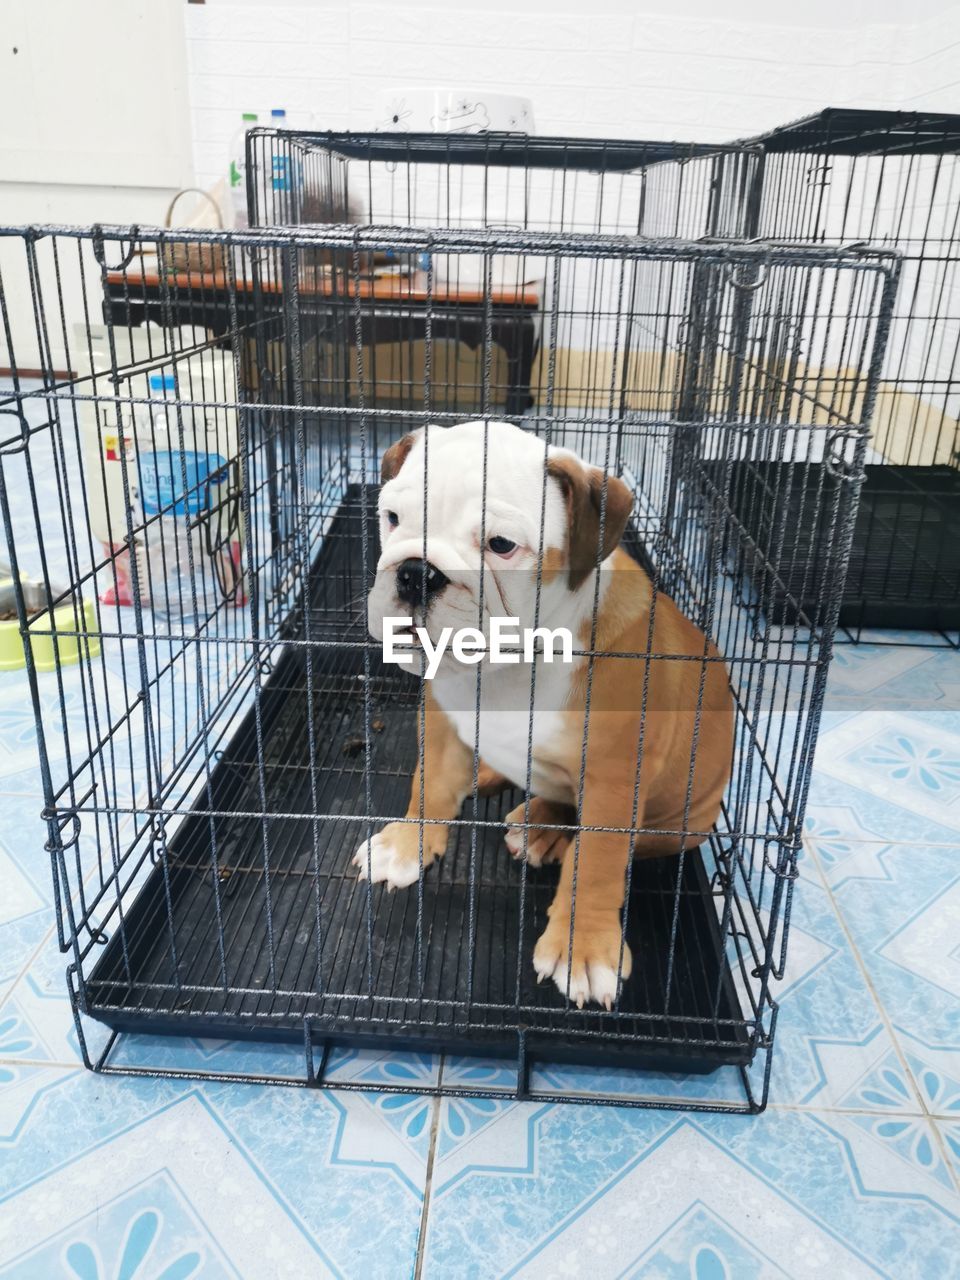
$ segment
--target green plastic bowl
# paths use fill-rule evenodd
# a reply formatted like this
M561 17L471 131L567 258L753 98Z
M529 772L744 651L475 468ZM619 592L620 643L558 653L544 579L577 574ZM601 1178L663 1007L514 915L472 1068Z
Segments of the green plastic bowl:
M24 577L22 581L24 596L28 609L35 610L28 623L28 630L46 634L31 634L31 648L36 669L45 672L89 658L98 657L101 653L100 637L97 629L96 612L92 601L68 600L51 610L41 608L46 597L41 584L31 583ZM0 621L0 671L16 670L25 666L25 655L19 620L15 619ZM0 579L0 612L5 613L15 608L14 585L12 578Z

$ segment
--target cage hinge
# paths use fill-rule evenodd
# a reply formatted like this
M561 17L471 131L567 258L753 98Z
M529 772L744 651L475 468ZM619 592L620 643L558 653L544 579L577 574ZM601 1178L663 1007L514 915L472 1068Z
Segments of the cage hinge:
M13 438L0 446L0 456L11 456L23 452L29 442L30 430L25 414L19 410L0 410L0 415L13 417L17 419L20 434L18 439Z
M849 483L862 483L865 478L865 473L861 464L855 459L846 458L847 446L851 443L848 438L838 433L830 433L824 453L824 467L828 474L838 481Z
M87 920L83 927L90 939L92 943L98 946L105 946L109 940L109 936L105 930Z
M45 851L52 854L69 850L77 844L81 830L81 820L79 814L74 810L69 810L60 817L54 809L45 808L40 815L45 821L55 823L57 827L57 839L52 838L43 844ZM64 840L64 832L68 827L72 828L70 835Z
M777 878L789 882L799 878L800 873L795 855L791 855L776 866L766 855L764 859L764 866Z

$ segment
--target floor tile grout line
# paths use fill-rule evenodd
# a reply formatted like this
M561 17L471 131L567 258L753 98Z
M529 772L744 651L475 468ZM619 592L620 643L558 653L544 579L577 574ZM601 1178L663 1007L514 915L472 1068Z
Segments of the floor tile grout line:
M425 1256L425 1247L431 1199L433 1171L439 1131L440 1111L444 1098L438 1093L433 1099L430 1138L425 1175L423 1203L418 1232L413 1274L413 1280L421 1280ZM438 1089L442 1088L442 1081L446 1055L441 1055L440 1059L437 1082Z
M71 1063L56 1060L36 1059L18 1057L16 1058L0 1058L0 1064L7 1066L24 1067L34 1069L50 1069L57 1072L71 1072L75 1073L84 1071L83 1063L78 1059Z
M853 956L876 1007L894 1050L904 1072L906 1081L920 1103L923 1116L929 1120L934 1140L957 1192L960 1196L960 1168L956 1168L945 1146L939 1128L933 1121L934 1117L927 1107L907 1060L886 1007L880 999L860 951L850 931L848 924L814 849L815 841L803 836L804 843L808 845L811 859L849 945Z

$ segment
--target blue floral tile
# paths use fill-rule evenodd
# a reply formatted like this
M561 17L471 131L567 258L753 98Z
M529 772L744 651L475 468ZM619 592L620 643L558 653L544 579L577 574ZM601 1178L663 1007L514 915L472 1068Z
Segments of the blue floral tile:
M432 1141L432 1133L437 1104L435 1098L428 1094L381 1092L378 1087L410 1089L432 1089L438 1084L442 1061L437 1055L349 1050L331 1052L324 1074L325 1081L332 1083L348 1083L365 1086L363 1092L338 1094L339 1098L355 1100L366 1106L426 1162Z
M40 803L36 798L4 797L2 801L3 827L0 831L0 881L4 891L0 903L0 924L50 907L52 902L52 877L50 856L43 848L46 837L46 830L40 819Z
M925 1164L926 1149L921 1141L905 1153L860 1126L856 1115L774 1110L755 1120L717 1116L677 1117L658 1112L497 1102L497 1116L471 1129L434 1161L424 1274L471 1276L564 1276L619 1277L784 1275L864 1277L890 1273L922 1279L951 1272L960 1235L960 1196ZM909 1123L930 1137L929 1122L919 1117Z
M960 1121L936 1121L935 1124L944 1146L948 1161L951 1163L958 1186L960 1186Z
M179 1036L167 1036L122 1032L109 1055L109 1066L165 1071L190 1071L212 1076L228 1074L253 1080L267 1076L296 1083L307 1079L307 1064L302 1040L289 1043L249 1040L232 1040ZM422 1123L417 1110L425 1099L377 1091L383 1086L410 1089L436 1087L440 1071L440 1058L428 1055L333 1048L329 1055L323 1072L325 1084L363 1085L387 1116L428 1138L431 1125ZM321 1067L321 1050L314 1046L313 1072Z
M818 771L815 766L805 818L804 833L817 841L819 831L825 831L828 841L857 845L865 841L884 842L914 840L925 845L958 843L958 830L933 818L926 818L898 803L898 794L894 790L884 798Z
M953 1178L949 1167L942 1154L933 1126L925 1118L905 1115L890 1116L857 1114L853 1119L853 1123L876 1140L886 1145L910 1167L922 1169L929 1177L933 1178L951 1195L955 1189Z
M771 1102L783 1105L825 1106L855 1109L864 1105L862 1093L874 1071L883 1063L888 1074L898 1082L897 1109L919 1111L919 1105L905 1072L896 1060L894 1047L880 1010L862 974L830 899L809 863L802 863L802 875L796 886L784 980L773 989L780 1006L773 1063Z
M960 935L960 847L912 844L864 845L839 861L821 860L837 904L869 976L874 991L896 1030L934 1045L960 1049L960 956L957 952L957 939Z
M0 1271L5 1280L34 1280L38 1276L62 1274L74 1280L187 1280L209 1276L213 1280L241 1279L243 1273L234 1266L194 1211L172 1177L160 1172L141 1185L97 1209Z
M234 1041L182 1036L163 1036L124 1032L119 1035L108 1059L110 1067L144 1068L159 1071L191 1071L210 1075L225 1074L252 1078L267 1076L294 1081L303 1081L306 1077L306 1066L303 1045L250 1041Z
M441 1062L440 1056L413 1052L397 1052L335 1048L330 1052L324 1072L324 1078L328 1083L349 1082L366 1085L373 1089L380 1085L391 1085L406 1088L422 1087L427 1088L437 1086Z
M880 1064L898 1083L896 1109L921 1113L920 1101L907 1073L899 1063L880 1010L865 981L829 897L811 863L805 863L795 891L785 979L772 988L779 1007L770 1099L773 1104L861 1109L865 1104L862 1093ZM647 1072L598 1067L550 1066L534 1063L530 1085L539 1092L562 1095L573 1092L651 1101L662 1100L744 1105L744 1087L738 1069L727 1066L707 1075ZM516 1088L516 1069L506 1062L498 1067L500 1084L493 1068L479 1061L471 1071L465 1064L452 1074L445 1065L444 1079L490 1087ZM755 1097L760 1095L766 1059L761 1052L748 1074Z
M946 708L960 708L960 664L958 651L942 643L934 646L877 644L839 645L835 648L827 685L826 706L835 709L849 699L857 700L873 708L883 704L906 707L924 704Z
M208 1084L202 1089L180 1082L99 1077L83 1072L57 1073L47 1069L11 1095L0 1086L0 1199L0 1277L63 1274L74 1280L115 1279L123 1262L133 1280L183 1276L349 1276L391 1277L412 1272L421 1214L426 1165L413 1146L362 1103L361 1095L347 1095L345 1102L315 1090Z
M6 902L0 901L0 923L8 913L25 914L34 908L46 907L48 923L54 924L52 860L45 847L48 836L46 824L40 818L42 802L35 796L4 796L1 801L4 821L0 837L0 883L10 886ZM76 838L65 851L65 860L69 876L72 902L79 915L83 911L79 885L86 884L86 900L91 900L97 889L112 874L112 860L129 841L130 818L87 815L82 816ZM65 840L71 840L73 833L68 830Z
M924 795L930 794L950 806L960 794L960 755L931 740L918 741L916 734L895 730L880 734L871 743L850 753L848 758L856 765L864 765L891 784L901 784Z
M858 792L886 806L893 805L903 814L881 834L891 840L905 837L912 823L911 836L932 841L929 831L935 828L955 842L960 841L960 710L899 710L883 708L827 717L819 738L810 801L816 817L816 807L836 801L837 797L850 804L851 792Z
M0 1013L0 1084L7 1083L18 1077L20 1066L33 1059L47 1059L48 1055L30 1023L20 1014L15 1005L8 1005Z
M281 1190L289 1208L340 1274L389 1277L413 1273L427 1170L426 1150L418 1137L373 1103L371 1097L362 1093L224 1085L204 1093L211 1108L236 1143L252 1153L260 1177Z
M919 1037L897 1028L896 1034L902 1046L909 1069L927 1112L934 1117L947 1167L952 1169L955 1182L960 1188L960 1047L948 1047L929 1044Z
M507 1092L515 1091L517 1083L517 1061L509 1059L497 1059L452 1055L447 1055L443 1063L443 1080L445 1084L481 1090L493 1090Z
M896 628L862 628L855 632L843 628L838 631L837 642L838 646L859 648L865 646L881 648L914 648L923 651L930 650L946 652L957 652L960 641L960 634L955 630L923 630Z
M43 910L0 923L0 1002L20 975L29 960L36 952L50 929L51 919L48 909Z
M909 1068L914 1078L926 1111L936 1117L960 1119L960 1044L949 1045L933 1044L919 1035L908 1032L902 1028L895 1028Z
M19 772L6 773L0 776L0 796L5 804L7 798L13 796L23 798L34 801L38 815L42 806L42 784L38 760L30 766Z
M36 1047L35 1057L64 1066L75 1066L83 1060L69 1000L65 975L68 958L60 952L55 933L50 931L33 957L27 970L12 987L0 1006L0 1020L13 1015L28 1025ZM109 1037L109 1030L98 1022L84 1017L83 1022L88 1051L94 1059L105 1046Z
M77 666L64 668L60 681L55 672L39 673L37 678L40 715L49 759L56 763L64 762L68 748L72 747L74 755L87 740L87 698L92 697L92 691L85 684L86 673ZM28 770L37 763L36 719L26 680L19 673L15 679L0 679L0 779ZM128 703L124 683L112 677L104 678L102 670L98 670L94 685L103 715L107 699L116 708L124 709Z

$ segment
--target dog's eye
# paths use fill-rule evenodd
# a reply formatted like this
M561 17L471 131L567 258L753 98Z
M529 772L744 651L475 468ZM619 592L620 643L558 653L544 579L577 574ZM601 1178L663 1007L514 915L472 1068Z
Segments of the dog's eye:
M487 544L490 550L498 555L504 556L508 555L517 548L517 543L501 536L494 536L489 539Z
M389 510L386 514L388 525L392 528L396 528L399 523L399 519L397 513Z

